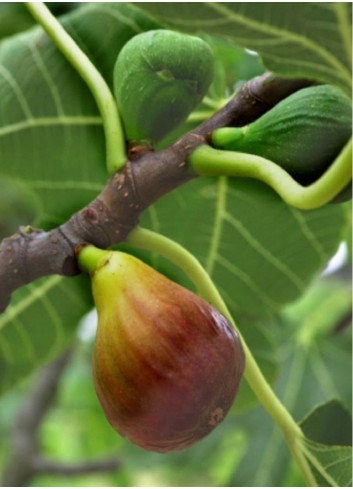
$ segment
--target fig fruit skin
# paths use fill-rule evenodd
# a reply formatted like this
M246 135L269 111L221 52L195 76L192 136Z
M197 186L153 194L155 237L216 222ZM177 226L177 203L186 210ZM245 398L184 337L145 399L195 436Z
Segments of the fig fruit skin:
M281 101L258 119L247 126L240 128L222 128L213 132L213 145L218 148L258 155L268 159L279 165L297 180L301 185L308 185L316 181L328 169L352 135L352 108L351 101L338 89L329 85L320 85L305 88L294 93ZM349 197L349 188L345 195Z
M243 375L245 359L239 336L225 317L209 304L191 292L166 278L136 258L121 252L105 252L104 257L92 273L92 288L98 311L98 328L93 357L93 373L96 392L108 421L119 434L142 448L163 453L187 448L210 433L226 415L234 400Z
M215 61L213 53L209 45L199 37L163 29L145 32L137 35L127 42L118 55L113 74L115 95L124 126L128 141L133 145L137 142L143 142L152 147L154 146L184 122L189 114L195 109L205 95L214 77Z

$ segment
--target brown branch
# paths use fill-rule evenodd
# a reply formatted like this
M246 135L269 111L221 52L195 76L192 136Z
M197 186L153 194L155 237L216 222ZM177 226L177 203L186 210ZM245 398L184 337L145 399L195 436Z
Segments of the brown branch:
M40 373L24 404L17 415L12 434L12 441L7 465L4 471L2 483L4 487L17 487L28 486L36 475L49 474L64 476L113 471L120 469L121 463L117 457L113 455L108 458L89 460L75 464L71 464L48 460L43 458L40 452L40 445L38 437L39 428L52 405L55 400L60 380L72 357L73 348L69 348L53 362L44 368Z
M102 248L106 248L115 243L122 242L133 228L138 224L141 212L167 193L195 177L191 172L186 163L187 158L195 148L206 142L208 136L217 128L230 125L240 126L253 121L281 100L296 91L311 84L308 80L292 80L276 78L269 72L250 81L243 86L231 101L211 118L167 148L158 152L150 152L127 162L124 168L110 179L100 195L86 207L75 214L63 225L48 232L29 228L20 228L19 232L3 241L0 245L0 312L4 310L10 301L11 295L16 289L41 277L53 274L72 276L78 274L75 256L75 247L81 243L90 243Z
M37 436L38 428L56 396L59 381L71 358L72 350L69 349L53 362L42 370L31 392L17 415L12 434L12 443L10 448L9 459L3 475L3 486L6 487L26 486L36 473L35 468L35 461L39 452L39 444Z

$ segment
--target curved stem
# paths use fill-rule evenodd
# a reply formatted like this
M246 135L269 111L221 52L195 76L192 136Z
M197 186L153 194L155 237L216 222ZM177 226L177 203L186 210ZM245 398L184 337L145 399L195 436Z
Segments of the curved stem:
M227 176L250 177L263 181L275 190L285 202L294 207L301 209L312 209L320 207L329 202L342 190L349 184L352 178L352 140L350 140L332 164L320 178L312 184L306 187L299 184L283 169L278 165L269 160L256 155L230 151L217 150L205 145L198 147L189 157L189 163L197 174L205 176Z
M86 83L94 97L103 120L106 144L106 150L107 168L109 173L113 173L123 167L127 159L124 134L117 106L114 98L106 82L94 65L43 3L41 2L24 2L27 8L35 19L43 28L62 53L77 71Z
M201 296L215 307L236 327L235 323L228 309L214 284L206 271L195 257L179 244L170 239L159 234L143 228L136 228L128 236L126 243L152 251L160 254L181 268L196 286ZM309 465L301 451L299 442L303 437L302 431L281 402L276 396L264 377L244 339L238 331L241 338L246 360L245 377L258 399L282 430L292 454L299 466L307 486L317 486L311 471Z

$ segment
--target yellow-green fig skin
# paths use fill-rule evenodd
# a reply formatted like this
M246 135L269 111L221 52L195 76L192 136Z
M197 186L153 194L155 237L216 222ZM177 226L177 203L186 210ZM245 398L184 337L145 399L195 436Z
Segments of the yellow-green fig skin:
M229 411L238 390L244 369L244 355L239 337L229 322L214 308L196 295L168 279L134 257L120 252L107 252L106 257L92 274L92 286L98 312L98 328L94 351L93 369L95 389L108 421L119 434L144 449L160 452L166 452L188 448L213 430Z

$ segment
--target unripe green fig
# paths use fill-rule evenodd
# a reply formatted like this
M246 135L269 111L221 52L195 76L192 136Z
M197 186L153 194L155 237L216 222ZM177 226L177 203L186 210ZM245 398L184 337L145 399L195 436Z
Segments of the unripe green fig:
M225 416L233 403L244 371L244 355L239 337L227 319L209 304L191 292L171 281L133 256L120 252L103 251L87 246L80 253L79 262L82 269L91 273L92 289L98 312L98 327L94 350L93 368L95 389L108 421L119 434L144 449L160 452L168 452L187 448L210 433ZM94 259L90 258L93 249Z
M122 117L127 139L131 141L145 142L151 146L154 145L182 123L201 101L212 81L214 73L214 59L212 51L208 44L200 38L167 30L154 30L137 35L127 42L119 54L114 69L114 90L120 113Z
M296 179L300 184L307 185L318 179L333 162L351 136L352 128L352 110L350 102L338 89L328 85L322 85L305 88L291 95L251 124L241 128L225 128L214 131L212 140L215 147L230 150L258 155L277 163Z

